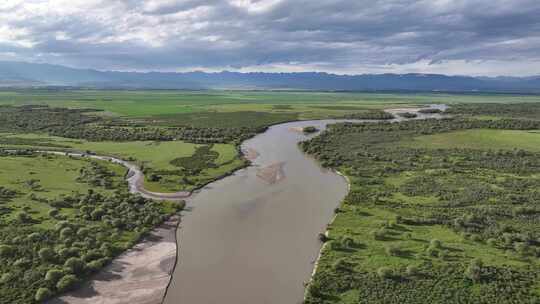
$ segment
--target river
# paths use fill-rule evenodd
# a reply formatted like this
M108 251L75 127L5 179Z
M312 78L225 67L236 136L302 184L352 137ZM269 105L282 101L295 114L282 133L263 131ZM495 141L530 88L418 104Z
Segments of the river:
M297 143L310 137L298 131L304 126L314 126L323 131L327 125L339 120L319 120L286 123L270 127L267 131L243 143L242 149L257 157L253 161L253 165L231 176L211 184L197 192L187 201L188 211L183 215L180 227L177 232L178 248L177 264L165 298L165 304L251 304L255 303L282 304L302 302L305 288L304 283L309 280L321 246L317 234L324 232L337 207L347 193L348 187L346 180L335 172L320 167L316 161L300 151ZM438 115L420 115L419 119Z

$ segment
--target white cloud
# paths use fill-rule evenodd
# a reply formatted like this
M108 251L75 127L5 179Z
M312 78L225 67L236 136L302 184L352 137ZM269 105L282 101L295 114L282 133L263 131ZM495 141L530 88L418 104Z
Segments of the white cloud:
M540 3L536 0L390 0L383 1L313 0L28 0L3 0L0 4L0 58L12 58L15 53L18 60L58 63L78 67L126 70L178 70L201 69L215 70L226 69L241 70L304 71L311 70L344 73L381 72L432 72L453 74L516 75L540 74L538 63L540 59Z

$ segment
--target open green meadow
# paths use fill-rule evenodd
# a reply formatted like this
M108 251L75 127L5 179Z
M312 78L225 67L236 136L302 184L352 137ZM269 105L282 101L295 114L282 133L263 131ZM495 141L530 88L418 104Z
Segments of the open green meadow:
M78 90L39 90L0 91L0 105L46 104L53 107L86 108L98 109L104 111L101 115L134 118L150 118L172 124L188 123L195 117L204 120L205 115L216 115L217 120L209 118L208 122L226 126L228 122L238 125L240 121L247 123L262 119L271 120L275 123L289 120L336 117L367 110L407 105L441 103L447 104L466 103L527 103L540 101L539 95L485 94L401 93L363 93L341 92L297 92L277 91L273 92L257 91L108 91ZM268 113L261 118L262 113Z
M10 221L15 219L16 212L25 210L35 219L41 219L39 226L50 229L56 221L47 215L54 208L40 199L52 199L76 193L87 193L91 188L108 193L112 193L114 188L123 187L126 169L122 166L103 161L49 155L45 155L17 156L6 156L0 157L0 185L17 193L14 198L0 205L6 210L11 209L10 213L3 215L2 220ZM80 180L81 170L91 167L94 162L111 173L109 184L107 188L101 187ZM70 210L65 209L60 212L68 218L72 215Z
M214 144L206 145L189 143L181 141L141 141L113 142L107 141L97 142L36 134L0 134L0 148L53 150L87 152L102 155L113 156L137 163L142 168L145 175L145 188L151 191L162 192L174 192L184 190L192 190L230 172L246 164L240 157L236 147L231 144ZM210 162L205 163L195 170L191 170L173 161L177 159L191 159L193 164L204 155L196 153L198 149L206 146L210 147L210 153L215 153L216 157Z
M415 137L412 141L402 143L411 147L422 147L436 149L464 148L490 150L505 149L522 149L530 151L540 151L540 131L536 130L501 130L479 129L473 129L446 133Z

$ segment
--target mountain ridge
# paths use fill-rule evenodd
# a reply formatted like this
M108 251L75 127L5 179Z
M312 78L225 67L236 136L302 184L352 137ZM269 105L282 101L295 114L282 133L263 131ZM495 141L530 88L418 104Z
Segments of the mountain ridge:
M490 77L456 76L437 74L412 73L400 74L387 73L383 74L373 74L341 75L323 72L280 72L276 73L266 72L233 72L229 71L213 72L194 71L190 72L135 72L103 71L88 69L79 69L57 65L7 61L0 61L0 87L40 87L55 86L99 88L138 89L240 89L285 90L338 91L373 91L396 90L425 91L482 91L540 93L540 76L518 77L510 77L506 76Z

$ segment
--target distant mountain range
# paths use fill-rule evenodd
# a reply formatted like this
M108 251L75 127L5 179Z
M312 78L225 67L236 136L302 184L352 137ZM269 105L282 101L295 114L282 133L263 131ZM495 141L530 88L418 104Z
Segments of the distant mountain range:
M463 92L472 91L507 92L540 93L540 76L530 77L485 77L451 76L435 74L380 74L340 75L314 72L292 73L256 73L220 72L216 73L196 72L175 73L157 72L142 73L138 72L119 72L72 68L56 65L0 61L0 87L42 87L59 86L101 88L136 89L220 89L297 90L342 91L383 91L388 90L433 91Z

